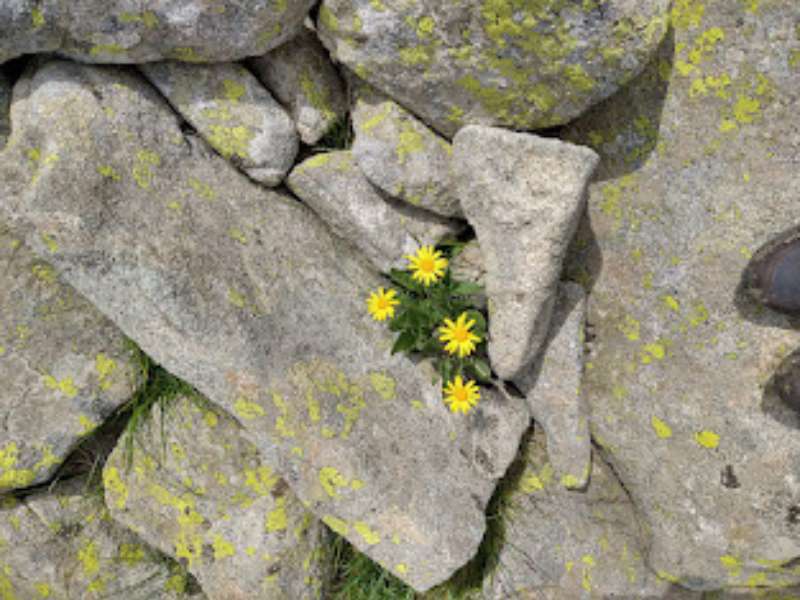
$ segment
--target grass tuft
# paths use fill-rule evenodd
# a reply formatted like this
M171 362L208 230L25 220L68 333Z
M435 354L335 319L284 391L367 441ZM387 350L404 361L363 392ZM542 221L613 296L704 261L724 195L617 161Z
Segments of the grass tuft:
M349 113L334 122L323 137L316 143L315 148L324 151L339 150L343 150L351 148L354 140L354 133Z

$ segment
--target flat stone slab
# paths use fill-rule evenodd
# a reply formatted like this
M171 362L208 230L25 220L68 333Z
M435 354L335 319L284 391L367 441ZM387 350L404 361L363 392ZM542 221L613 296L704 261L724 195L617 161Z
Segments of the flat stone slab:
M319 12L318 25L320 37L335 58L449 138L464 124L496 125L516 129L540 129L562 124L578 116L594 103L607 97L643 69L667 29L670 0L582 2L551 0L533 2L511 1L459 0L457 4L435 0L323 0Z
M350 246L332 236L322 221L295 199L253 184L195 138L182 136L175 114L149 85L129 72L55 61L18 83L12 110L12 136L0 159L0 210L30 232L25 239L163 367L189 383L240 421L246 435L310 510L363 551L417 589L424 590L443 581L474 555L484 531L484 510L499 477L514 456L506 448L516 445L530 418L524 405L484 388L482 404L466 418L449 412L431 372L401 355L391 356L392 336L385 326L370 319L364 300L384 282ZM25 158L33 146L61 157L57 164L33 164ZM58 244L51 253L46 239ZM491 408L496 418L482 418Z
M195 576L210 600L231 600L264 597L289 600L319 598L329 572L322 544L326 535L322 526L303 506L273 469L263 462L255 446L243 438L240 424L200 397L179 396L168 400L165 410L157 403L135 435L130 455L124 438L107 460L103 473L106 502L113 518L135 532L153 547L181 562Z
M240 65L229 63L209 65L195 65L170 61L139 65L140 69L168 100L171 104L221 156L229 160L254 180L269 186L277 186L291 168L298 151L299 142L293 121L281 106L249 71Z
M121 331L60 277L52 266L40 259L0 219L0 383L0 492L28 486L48 480L79 441L94 431L102 421L130 398L142 382L131 351ZM43 162L56 155L29 149L28 163ZM54 249L56 241L44 237L39 242Z
M37 492L20 500L10 495L0 497L0 596L5 600L63 599L78 598L89 600L120 598L127 600L206 600L205 594L191 590L184 570L144 543L136 535L113 522L97 489L82 476L57 484L52 490Z
M466 126L454 138L453 181L466 218L474 228L486 266L486 290L489 303L489 355L493 368L501 378L511 380L530 367L546 338L564 256L585 207L586 187L599 158L591 149L539 136L480 126Z
M100 63L140 63L168 59L190 62L225 62L262 54L292 37L298 31L315 0L243 0L222 0L211 2L196 0L176 0L168 2L144 3L127 0L118 0L110 5L104 0L76 0L65 3L33 0L4 0L0 8L0 63L25 54L57 52L83 62Z
M800 50L796 26L797 4L785 0L752 7L724 2L677 3L674 9L675 38L665 44L659 57L635 85L577 122L567 136L578 142L593 143L603 158L588 202L592 235L578 240L573 270L602 262L602 269L587 272L592 282L588 319L594 330L583 387L592 413L593 437L605 450L653 535L646 562L662 576L692 589L786 586L798 583L796 560L800 553L800 525L796 520L800 472L800 434L795 411L781 406L769 384L783 358L800 345L800 333L787 318L755 304L740 286L752 253L800 221L798 90L800 73L792 59Z

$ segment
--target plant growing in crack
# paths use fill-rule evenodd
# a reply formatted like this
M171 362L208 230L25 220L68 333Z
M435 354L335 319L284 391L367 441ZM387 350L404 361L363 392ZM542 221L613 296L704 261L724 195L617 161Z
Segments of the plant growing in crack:
M381 287L367 298L367 310L376 321L388 321L389 329L397 334L391 353L401 352L432 359L443 385L444 400L453 412L468 413L480 400L479 383L488 383L493 379L486 355L486 316L476 307L475 296L484 292L483 286L454 279L449 268L449 260L459 249L459 245L444 245L440 248L423 246L413 255L406 256L408 263L406 270L392 269L387 276L397 287L388 289Z

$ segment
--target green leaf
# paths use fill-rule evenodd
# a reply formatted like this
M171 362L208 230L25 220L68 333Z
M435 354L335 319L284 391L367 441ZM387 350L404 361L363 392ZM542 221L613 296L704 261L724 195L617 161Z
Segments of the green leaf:
M451 293L455 295L466 296L484 293L484 287L478 284L470 282L464 282L458 281L451 287Z
M395 269L391 269L389 273L389 277L391 281L405 289L412 292L419 293L421 290L420 284L413 280L410 273L406 271Z
M452 378L453 368L452 359L446 358L441 361L441 372L443 385L446 385Z
M483 315L479 311L475 310L468 310L467 315L468 321L475 319L475 324L472 330L477 336L478 334L481 338L485 337L486 331L486 321Z
M487 382L491 381L492 375L489 364L484 360L480 358L475 358L470 361L469 366L471 371L480 382Z
M412 331L403 331L395 342L391 350L391 354L395 354L399 352L407 351L413 348L417 342L417 338Z

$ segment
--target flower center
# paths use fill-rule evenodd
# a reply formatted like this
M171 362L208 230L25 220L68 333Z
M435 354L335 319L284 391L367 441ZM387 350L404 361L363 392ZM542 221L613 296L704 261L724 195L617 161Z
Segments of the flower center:
M435 262L433 258L426 258L419 259L419 270L428 273L432 273L435 269Z
M468 401L468 393L466 387L457 387L453 392L453 396L457 401L462 403Z
M452 335L453 339L459 343L463 343L468 341L469 334L468 330L464 327L458 327L453 330Z
M389 308L389 303L387 299L382 297L377 300L376 306L377 305L378 310L385 310Z

